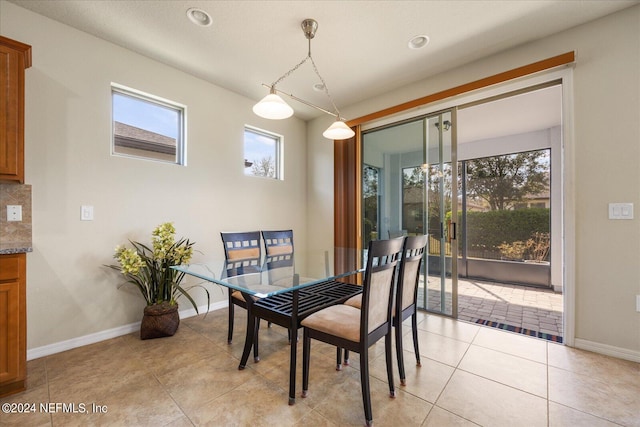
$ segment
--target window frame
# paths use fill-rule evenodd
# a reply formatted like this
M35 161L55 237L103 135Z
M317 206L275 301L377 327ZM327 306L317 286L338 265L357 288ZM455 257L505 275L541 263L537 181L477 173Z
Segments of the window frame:
M112 156L131 158L178 165L181 166L187 166L187 129L186 125L187 121L187 106L182 104L165 98L112 82L110 86L111 116L111 129L110 148ZM166 160L149 156L126 153L116 151L115 114L114 94L128 97L151 105L176 111L178 115L176 146L175 158L172 160Z
M278 181L284 181L284 155L283 157L284 136L279 134L249 125L245 125L243 131L243 160L250 160L246 158L246 132L273 139L275 142L274 158L275 166L274 168L275 172L275 177L261 175L257 175L250 173L246 173L246 166L243 175L248 177L257 178L270 179Z

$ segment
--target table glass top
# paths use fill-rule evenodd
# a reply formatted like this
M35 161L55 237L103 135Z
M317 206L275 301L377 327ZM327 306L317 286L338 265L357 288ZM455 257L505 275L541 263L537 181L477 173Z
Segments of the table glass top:
M297 251L295 254L286 254L234 260L229 261L222 259L186 265L174 266L172 268L189 275L261 298L310 286L324 281L352 276L363 270L355 270L344 273L335 273L333 266L333 254L326 251L322 253L308 254ZM350 278L351 283L355 281L355 276ZM347 250L354 255L356 250ZM345 251L341 249L340 253L345 256Z

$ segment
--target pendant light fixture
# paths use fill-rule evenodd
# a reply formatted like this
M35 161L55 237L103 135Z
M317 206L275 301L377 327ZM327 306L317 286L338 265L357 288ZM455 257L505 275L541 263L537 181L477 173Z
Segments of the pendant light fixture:
M262 84L270 89L270 93L253 107L254 114L264 118L277 120L287 118L293 116L293 110L278 94L286 95L290 98L328 114L336 117L336 121L326 130L322 133L324 137L333 140L339 140L351 138L355 135L354 131L346 125L329 93L326 83L320 74L311 55L311 39L314 37L318 27L318 23L312 19L304 19L301 24L303 32L308 41L308 54L304 59L280 77L270 85ZM311 62L314 71L322 83L316 87L321 87L332 105L334 112L322 108L289 94L283 92L276 89L276 85L295 71L307 61Z

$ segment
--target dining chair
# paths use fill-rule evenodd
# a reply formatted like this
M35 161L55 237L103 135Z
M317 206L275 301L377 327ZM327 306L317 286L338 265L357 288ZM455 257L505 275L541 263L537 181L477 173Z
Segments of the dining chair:
M390 396L395 398L395 392L392 368L392 330L391 321L392 317L393 289L397 263L402 253L404 237L394 239L370 241L368 248L367 261L364 277L361 309L344 304L334 305L319 311L309 316L300 323L303 328L303 388L302 397L306 397L308 393L311 338L360 354L360 368L362 397L367 426L373 423L369 380L368 348L384 337L385 339L385 352Z
M294 254L293 230L286 230L266 231L262 231L262 236L264 241L266 253L267 256L281 255L286 254Z
M268 278L268 283L271 285L286 287L292 286L295 280L295 269L294 254L280 254L278 255L266 255L263 265L263 271L266 271Z
M277 272L286 279L290 277L294 277L294 270L293 257L294 251L293 230L264 230L261 232L264 241L268 265L267 270L270 276L270 283L274 283L277 279L273 277ZM288 340L291 341L291 332L288 330ZM278 268L273 268L275 266Z
M406 378L404 366L402 335L402 327L403 321L410 317L412 318L412 335L417 367L421 365L418 340L417 317L417 295L421 268L428 239L428 235L406 236L403 246L394 298L392 324L395 329L396 354L401 385L406 385ZM345 304L358 308L361 308L361 294L346 301ZM345 349L345 364L348 364L348 353Z
M221 238L223 243L226 262L235 262L251 260L257 260L257 269L260 270L261 246L261 233L257 231L249 232L221 232ZM247 304L241 292L233 290L229 287L229 300L228 305L229 309L228 332L228 344L232 343L234 324L234 306L238 306L247 310Z
M388 235L390 239L408 235L407 230L388 230Z

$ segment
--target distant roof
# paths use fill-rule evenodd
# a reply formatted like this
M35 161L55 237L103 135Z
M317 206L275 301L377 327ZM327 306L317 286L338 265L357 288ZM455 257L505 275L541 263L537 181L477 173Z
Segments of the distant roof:
M145 150L168 154L175 154L176 150L176 139L143 129L119 122L115 121L114 126L115 145L123 147Z

